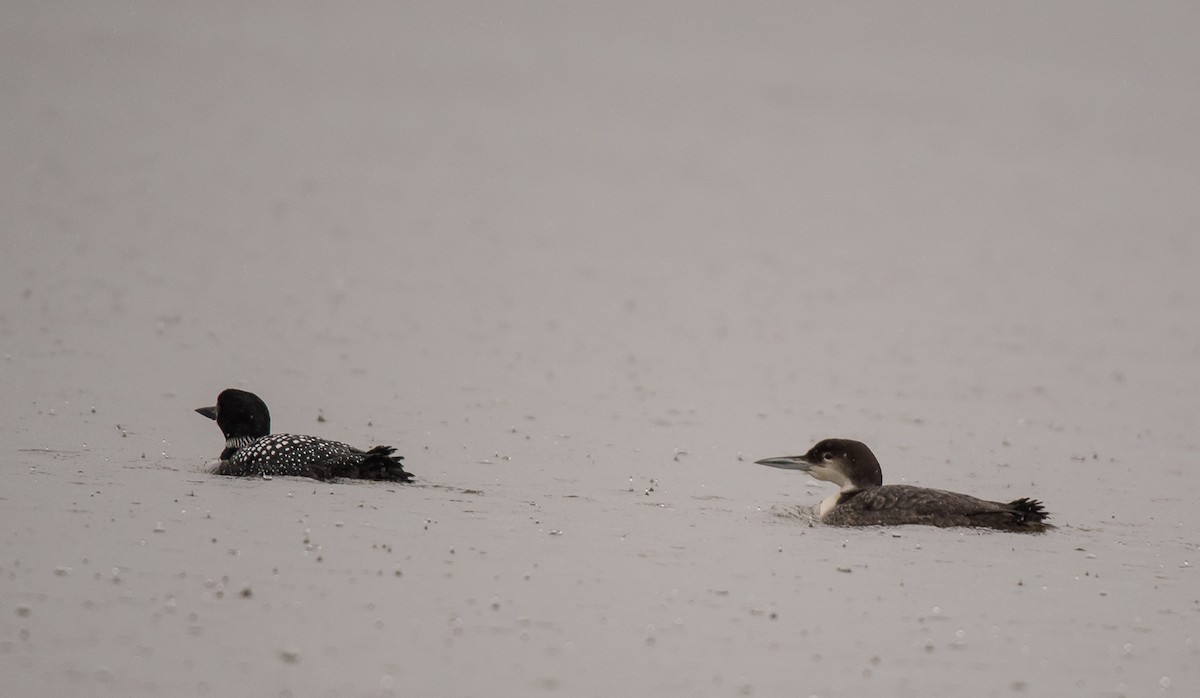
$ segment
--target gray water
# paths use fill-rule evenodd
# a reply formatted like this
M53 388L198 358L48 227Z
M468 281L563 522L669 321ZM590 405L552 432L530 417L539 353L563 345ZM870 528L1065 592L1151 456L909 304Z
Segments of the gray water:
M1197 475L1200 164L1200 14L1193 3L908 5L780 3L426 4L119 3L0 5L0 432L5 454L0 499L0 667L8 695L1119 696L1192 695L1200 684ZM828 435L862 439L880 456L886 479L1001 498L1040 497L1060 528L1041 537L930 529L832 529L796 513L829 495L831 486L751 461L801 451ZM227 386L254 390L270 404L276 430L400 448L418 485L217 479L204 471L222 444L215 426L192 412Z

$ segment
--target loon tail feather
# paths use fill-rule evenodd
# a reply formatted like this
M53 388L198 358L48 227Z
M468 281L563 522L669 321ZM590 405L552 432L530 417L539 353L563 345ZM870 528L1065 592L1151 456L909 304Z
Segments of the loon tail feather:
M1049 514L1040 501L1028 498L1020 498L1008 503L1015 520L1018 524L1027 524L1032 525L1041 524L1045 519L1049 518Z
M363 454L362 462L358 467L357 477L363 479L408 482L413 479L413 475L405 470L403 466L403 456L393 455L396 448L389 446L376 446Z
M398 482L410 482L414 476L403 468L403 456L394 455L395 448L388 446L377 446L367 451L352 449L349 453L312 465L310 475L319 480L329 480L339 478L361 479Z

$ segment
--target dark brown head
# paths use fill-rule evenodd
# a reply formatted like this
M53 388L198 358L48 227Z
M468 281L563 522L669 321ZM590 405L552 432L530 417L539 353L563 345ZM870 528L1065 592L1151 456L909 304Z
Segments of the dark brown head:
M826 439L819 442L803 455L771 458L760 460L755 463L779 468L801 470L817 479L835 483L845 491L883 485L882 474L878 460L864 443L847 439Z

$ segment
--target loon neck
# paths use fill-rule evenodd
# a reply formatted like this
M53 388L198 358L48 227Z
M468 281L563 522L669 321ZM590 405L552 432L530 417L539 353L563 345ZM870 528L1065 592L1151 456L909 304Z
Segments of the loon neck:
M817 513L818 519L823 518L845 499L849 498L865 489L868 489L874 485L863 487L850 482L845 482L838 491L825 498L820 504L817 509Z
M817 512L818 519L821 519L831 512L839 502L844 491L840 491L829 496L822 501L818 507Z
M245 447L257 440L257 437L249 436L239 436L237 437L230 437L226 439L225 446L226 450L231 450L235 451Z

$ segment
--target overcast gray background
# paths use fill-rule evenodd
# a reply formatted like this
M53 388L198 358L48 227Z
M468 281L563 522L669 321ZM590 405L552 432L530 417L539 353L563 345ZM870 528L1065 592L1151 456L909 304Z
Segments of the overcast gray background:
M5 695L1124 696L1193 695L1200 683L1197 474L1200 308L1200 11L1195 3L273 3L3 2L0 17L0 657ZM813 527L795 508L817 503L832 487L751 462L801 450L827 435L864 439L880 455L886 479L1004 498L1041 497L1061 528L1044 536ZM219 480L204 471L222 444L217 428L191 411L233 385L266 398L276 429L401 448L419 485Z

